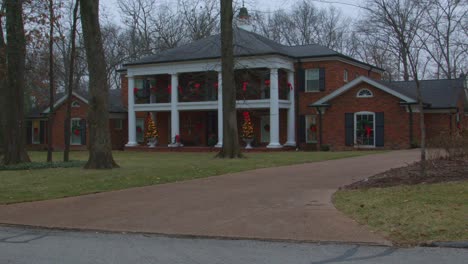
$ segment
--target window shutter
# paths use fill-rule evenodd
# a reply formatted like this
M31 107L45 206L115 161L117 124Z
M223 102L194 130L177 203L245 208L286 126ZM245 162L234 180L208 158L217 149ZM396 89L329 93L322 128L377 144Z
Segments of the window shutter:
M376 129L375 133L376 137L376 146L379 147L383 147L384 145L384 112L379 112L375 114L376 118Z
M305 80L305 70L301 68L299 68L297 72L297 88L299 92L304 92L305 90L306 81Z
M299 117L299 121L298 138L300 143L304 143L306 142L305 127L305 117L304 115L300 115Z
M354 113L345 113L345 142L346 146L353 146L354 144Z
M150 96L150 84L151 86L150 80L146 80L148 79L144 80L143 93L143 97L146 98Z
M81 138L81 143L82 145L86 145L86 135L87 137L86 132L87 132L86 121L85 119L81 119L80 122L80 126L81 132L80 130Z
M39 134L40 138L40 144L45 144L46 142L45 140L46 136L45 138L46 132L46 121L42 120L40 122Z
M325 91L325 70L324 68L320 68L319 71L319 90L321 91Z
M32 144L32 122L31 120L27 120L26 123L26 143L28 144Z

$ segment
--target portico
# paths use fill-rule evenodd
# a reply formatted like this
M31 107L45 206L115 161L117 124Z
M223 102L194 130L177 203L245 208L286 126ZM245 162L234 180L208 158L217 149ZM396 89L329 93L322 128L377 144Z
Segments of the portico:
M136 126L136 117L138 112L144 112L157 113L166 112L170 113L170 124L163 124L155 119L158 128L170 128L170 135L169 146L173 146L177 135L181 136L181 126L186 126L187 120L180 120L181 111L209 111L217 114L217 142L216 147L222 147L223 133L222 97L223 89L219 59L206 60L127 65L128 93L128 124L129 130L127 147L138 146ZM236 108L240 111L260 111L269 113L269 122L268 127L269 137L268 148L280 148L284 145L291 146L296 146L295 133L294 63L293 61L282 56L258 56L239 58L236 62L236 78L237 99ZM287 111L287 140L280 143L280 111Z

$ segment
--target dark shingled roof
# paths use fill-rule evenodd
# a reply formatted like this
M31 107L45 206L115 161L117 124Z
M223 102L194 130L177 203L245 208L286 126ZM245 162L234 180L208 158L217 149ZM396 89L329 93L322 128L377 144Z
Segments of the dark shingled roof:
M110 89L109 92L109 103L108 108L110 113L126 113L127 110L122 103L121 98L121 89ZM48 109L48 105L41 105L43 106L36 107L29 110L27 116L31 118L37 118L43 116L43 112ZM73 91L88 101L89 96L88 92L82 91ZM57 102L64 98L67 95L63 92L55 94L55 101Z
M285 46L255 33L238 28L234 29L234 54L236 57L249 56L274 55L281 55L295 59L304 58L321 57L338 56L376 69L383 70L376 67L359 61L323 46L315 44L299 46ZM124 65L124 66L133 65L150 64L198 60L217 59L221 57L221 36L218 34L191 43L186 45L163 51L158 54L145 57L141 59Z
M450 80L444 79L438 80L424 80L420 81L421 85L423 103L430 104L430 108L456 108L458 101L464 92L464 79L454 79ZM398 81L394 82L378 81L389 88L416 100L417 100L416 86L416 82L412 81Z

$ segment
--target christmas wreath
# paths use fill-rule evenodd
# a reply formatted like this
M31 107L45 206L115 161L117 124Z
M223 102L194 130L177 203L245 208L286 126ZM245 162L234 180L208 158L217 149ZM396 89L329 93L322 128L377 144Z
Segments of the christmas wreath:
M75 125L75 126L72 127L72 131L74 135L79 136L81 132L81 130L80 126Z

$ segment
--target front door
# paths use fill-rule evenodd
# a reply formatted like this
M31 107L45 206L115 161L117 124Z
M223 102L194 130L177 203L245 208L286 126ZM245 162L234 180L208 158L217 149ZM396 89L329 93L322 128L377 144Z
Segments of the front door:
M270 139L270 116L262 116L261 119L261 143L269 143Z

